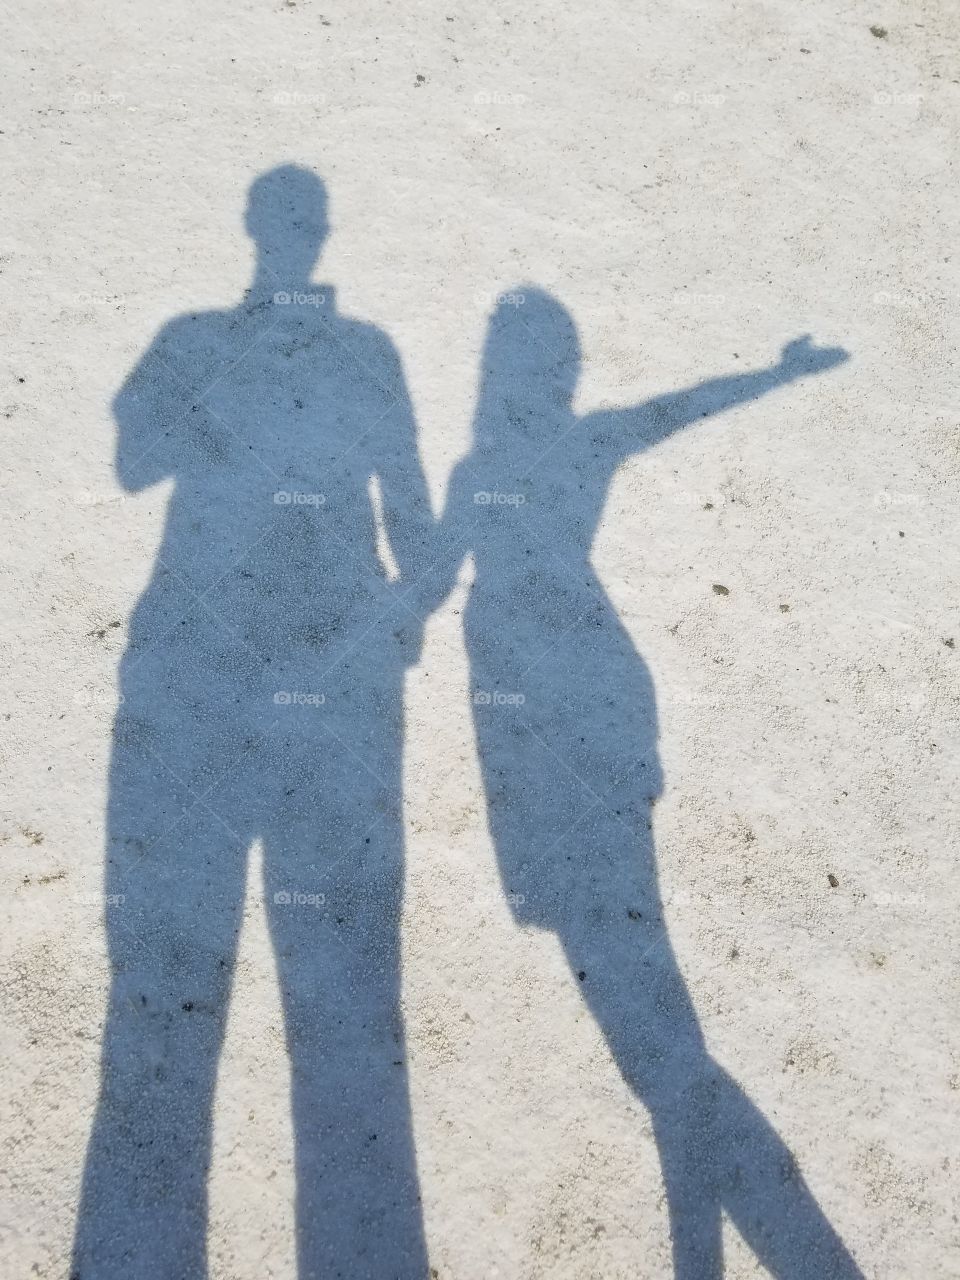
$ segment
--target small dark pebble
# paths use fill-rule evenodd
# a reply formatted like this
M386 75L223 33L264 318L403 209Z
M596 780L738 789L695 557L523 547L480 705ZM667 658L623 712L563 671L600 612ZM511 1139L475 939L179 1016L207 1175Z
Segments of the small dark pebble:
M943 638L943 644L947 647L951 649L955 649L955 641L953 637L949 638Z
M703 510L712 510L714 506L713 502L708 502L704 504Z
M905 535L904 531L900 530L902 531L898 531L899 538L900 536L902 539Z
M642 918L642 914L638 910L630 908L627 912L628 917L632 920L638 920Z
M715 595L726 596L730 594L729 590L725 585L715 583L711 586Z
M191 1001L187 1001L182 1004L182 1010L187 1012L192 1011L194 1007L194 1003Z
M781 613L786 613L790 611L790 605L786 603L782 603L778 606Z
M888 33L887 29L880 25L871 25L870 30L871 34L876 38L880 39L884 39L887 37Z
M577 972L577 976L580 981L584 981L586 977L586 971L582 970Z
M832 873L828 873L828 882L831 888L835 888L839 887L839 880L836 875Z

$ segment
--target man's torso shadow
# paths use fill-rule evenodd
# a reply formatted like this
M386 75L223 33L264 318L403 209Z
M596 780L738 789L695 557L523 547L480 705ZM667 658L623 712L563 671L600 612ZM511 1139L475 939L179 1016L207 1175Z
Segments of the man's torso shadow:
M251 842L262 843L266 911L279 974L291 1075L300 1277L425 1275L426 1265L399 1006L399 925L403 879L401 807L402 675L419 650L419 622L383 569L385 538L403 575L415 568L429 514L406 389L395 352L381 332L340 315L332 291L309 283L309 270L326 230L322 188L312 174L286 167L255 183L248 222L260 249L257 283L241 308L181 317L164 328L115 401L120 481L132 492L169 478L174 482L153 575L133 615L121 672L110 779L106 887L112 985L104 1039L101 1094L86 1163L73 1268L83 1280L188 1280L205 1275L212 1100L238 938Z

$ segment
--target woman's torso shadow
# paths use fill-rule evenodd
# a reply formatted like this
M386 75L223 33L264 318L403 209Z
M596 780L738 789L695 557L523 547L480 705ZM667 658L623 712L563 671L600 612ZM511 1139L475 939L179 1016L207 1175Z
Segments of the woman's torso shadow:
M250 845L262 843L265 905L280 983L291 1076L299 1275L424 1276L426 1267L399 1003L399 921L404 872L400 804L403 670L418 652L418 624L385 574L376 540L388 535L402 568L408 568L429 514L406 391L394 349L380 331L340 315L333 295L304 276L275 297L262 285L237 309L183 316L164 328L117 398L118 472L129 491L173 479L163 536L150 581L133 615L120 674L121 706L115 722L107 830L107 925L112 981L104 1038L101 1092L85 1168L73 1270L83 1280L193 1280L206 1274L207 1189L213 1093L241 921ZM325 230L321 188L313 176L289 167L261 179L258 234L279 237L280 258L310 262Z
M447 590L460 557L472 552L475 575L464 616L474 718L491 831L505 890L519 921L556 932L574 977L626 1080L650 1112L664 1176L677 1276L689 1280L722 1275L721 1210L726 1210L763 1264L779 1277L857 1276L857 1269L808 1190L788 1149L742 1091L710 1057L665 927L651 831L651 808L661 790L656 707L651 677L589 561L610 480L621 462L687 424L839 362L845 353L813 349L805 338L788 346L780 363L752 374L717 379L630 410L577 417L570 406L581 363L575 325L558 302L538 290L525 290L520 306L503 305L491 320L479 391L473 449L455 471L443 521L445 560L435 571L434 599Z

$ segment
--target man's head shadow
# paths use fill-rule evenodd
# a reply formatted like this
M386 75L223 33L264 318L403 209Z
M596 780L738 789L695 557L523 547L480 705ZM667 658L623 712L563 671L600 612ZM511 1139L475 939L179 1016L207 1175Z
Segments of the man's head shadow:
M255 246L258 272L273 280L277 286L308 282L326 243L330 230L327 190L325 184L312 170L293 164L286 164L269 170L254 180L249 190L244 225Z

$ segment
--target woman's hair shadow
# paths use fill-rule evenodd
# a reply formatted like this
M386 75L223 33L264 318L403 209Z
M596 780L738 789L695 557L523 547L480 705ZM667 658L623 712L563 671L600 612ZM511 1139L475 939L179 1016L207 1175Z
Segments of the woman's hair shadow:
M721 1219L725 1210L762 1263L777 1277L856 1277L858 1270L805 1183L788 1148L742 1090L710 1055L664 924L650 811L662 788L653 682L589 558L611 480L621 462L692 423L841 363L846 352L816 348L805 337L789 344L777 362L753 372L712 379L627 410L578 416L571 407L582 361L576 327L568 312L546 292L523 287L492 315L484 354L472 449L454 471L442 522L441 559L421 600L431 608L451 586L461 559L472 553L475 574L464 616L475 727L491 832L505 890L518 920L556 933L583 998L598 1022L623 1077L650 1112L666 1190L677 1277L699 1280L722 1275Z

